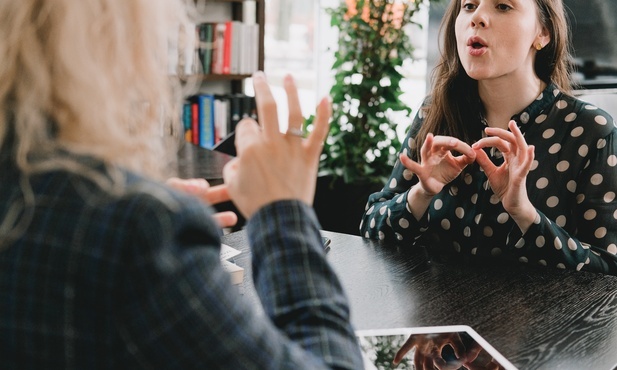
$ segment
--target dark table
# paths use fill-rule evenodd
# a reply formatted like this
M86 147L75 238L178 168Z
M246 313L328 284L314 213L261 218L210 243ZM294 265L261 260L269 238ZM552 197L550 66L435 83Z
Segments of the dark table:
M519 369L613 369L617 363L617 277L598 274L527 267L522 265L502 266L481 266L460 262L439 263L431 260L422 249L414 251L355 236L325 231L321 233L332 240L328 259L339 275L351 301L352 319L356 329L373 329L417 326L470 325ZM243 251L234 261L245 268L243 294L257 305L258 299L252 286L250 267L250 252L245 232L241 231L223 236L223 242Z
M212 185L223 184L223 179L222 174L224 165L234 157L219 152L199 147L190 143L182 142L178 152L178 172L180 177L185 178L204 178Z
M226 154L197 146L190 143L182 143L178 151L178 176L181 178L205 178L211 186L223 184L223 169L226 164L234 158ZM229 229L233 231L241 230L245 223L245 220L231 201L215 204L214 208L219 211L232 211L238 215L238 221L236 225Z

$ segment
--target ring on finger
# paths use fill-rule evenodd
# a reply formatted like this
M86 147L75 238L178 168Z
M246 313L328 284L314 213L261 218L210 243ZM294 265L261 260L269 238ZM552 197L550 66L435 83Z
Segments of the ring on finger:
M302 129L296 128L288 128L288 129L285 134L285 135L289 135L297 137L304 138L305 137L305 133Z

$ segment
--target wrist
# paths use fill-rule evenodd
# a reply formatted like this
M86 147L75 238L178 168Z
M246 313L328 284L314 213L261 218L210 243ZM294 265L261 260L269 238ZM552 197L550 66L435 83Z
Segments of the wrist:
M435 194L428 193L421 185L422 184L418 183L411 188L409 192L408 200L409 202L414 198L426 201L431 201Z
M532 224L536 222L540 218L535 208L531 205L532 206L528 207L523 211L516 214L511 214L511 216L524 235L528 231Z
M407 195L407 208L418 221L426 211L434 196L434 195L429 194L418 184L410 189Z

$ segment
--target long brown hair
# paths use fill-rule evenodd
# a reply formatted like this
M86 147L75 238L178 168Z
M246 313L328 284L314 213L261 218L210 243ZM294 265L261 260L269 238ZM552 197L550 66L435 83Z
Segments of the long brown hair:
M452 0L445 13L440 30L443 42L440 60L433 72L433 86L429 101L425 106L425 120L417 135L413 147L416 155L428 134L453 136L470 144L478 140L481 134L480 105L477 82L469 77L465 71L458 56L455 29L456 20L461 9L461 0ZM564 93L570 93L572 88L571 83L572 59L570 51L569 27L562 0L536 0L539 21L550 33L550 42L541 50L537 52L534 66L536 75L546 83L555 83Z

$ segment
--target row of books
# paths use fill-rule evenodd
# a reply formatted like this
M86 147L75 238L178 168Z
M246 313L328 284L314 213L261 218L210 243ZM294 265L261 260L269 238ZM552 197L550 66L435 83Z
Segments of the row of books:
M198 68L202 74L251 74L258 70L259 50L259 25L237 21L227 21L218 23L203 23L196 26L196 52L199 62Z
M183 105L182 120L185 131L185 137L186 141L205 148L211 149L220 141L235 130L236 125L242 118L249 117L257 120L256 106L254 97L243 94L227 94L223 95L207 94L199 94L188 98Z

